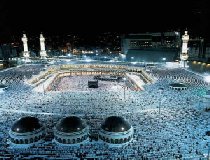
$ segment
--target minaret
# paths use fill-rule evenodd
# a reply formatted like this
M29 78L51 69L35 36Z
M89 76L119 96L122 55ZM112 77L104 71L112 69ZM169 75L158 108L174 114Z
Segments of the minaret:
M182 37L182 50L180 54L181 64L184 68L185 67L185 63L189 56L188 53L188 46L189 36L186 30L185 33Z
M23 56L27 61L29 59L30 55L28 50L28 46L27 42L28 40L26 36L26 34L23 34L22 40L23 42L24 51L23 52Z
M47 55L45 48L45 39L41 33L40 35L40 55L41 59L46 59Z

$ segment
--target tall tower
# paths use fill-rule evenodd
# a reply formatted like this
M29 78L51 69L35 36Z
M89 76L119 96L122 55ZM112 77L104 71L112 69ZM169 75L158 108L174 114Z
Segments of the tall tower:
M23 42L24 51L23 52L23 56L27 61L29 59L30 55L28 50L28 46L27 42L28 40L26 36L26 34L23 34L22 40Z
M182 50L180 54L181 64L181 66L185 67L186 63L185 65L187 58L188 60L189 55L188 54L188 46L189 36L187 31L185 31L185 33L182 37Z
M41 59L46 59L47 55L45 48L45 39L41 33L40 35L40 53Z

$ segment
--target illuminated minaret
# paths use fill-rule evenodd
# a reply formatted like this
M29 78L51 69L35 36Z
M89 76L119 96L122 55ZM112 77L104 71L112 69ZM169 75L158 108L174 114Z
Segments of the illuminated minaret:
M40 35L40 55L41 59L46 59L47 55L45 48L45 39L41 33Z
M184 68L185 67L185 63L189 56L188 53L188 46L189 36L186 30L185 33L182 37L182 50L180 54L181 64Z
M27 61L29 59L30 55L29 56L28 46L27 42L28 40L26 36L26 34L23 34L22 40L23 42L24 51L23 52L23 56Z

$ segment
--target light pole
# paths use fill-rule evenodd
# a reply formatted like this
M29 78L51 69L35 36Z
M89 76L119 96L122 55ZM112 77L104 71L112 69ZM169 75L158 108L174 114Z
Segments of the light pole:
M207 90L210 90L209 86L210 82L210 75L206 75L204 78L204 80L207 84ZM207 104L209 102L209 98L207 96L206 98ZM208 105L205 105L206 109L208 109Z
M43 84L43 92L45 96L45 91L44 82Z
M160 114L160 110L161 102L162 98L163 88L159 88L159 90L158 90L160 94L159 97L160 95L159 100L159 107L158 105L159 110L159 114Z
M162 59L164 63L165 65L166 63L166 58L164 56Z
M131 61L135 60L134 59L134 57L131 57Z
M210 142L207 142L208 148L207 156L207 160L210 160Z
M126 79L127 78L123 77L124 87L123 86L124 90L124 101L125 99L125 89L126 85L125 84Z
M98 53L96 53L96 60L98 60Z

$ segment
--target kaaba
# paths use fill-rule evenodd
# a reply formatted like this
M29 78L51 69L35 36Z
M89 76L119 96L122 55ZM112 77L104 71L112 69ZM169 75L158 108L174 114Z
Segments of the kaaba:
M98 88L98 80L89 80L88 83L88 87L91 88Z

